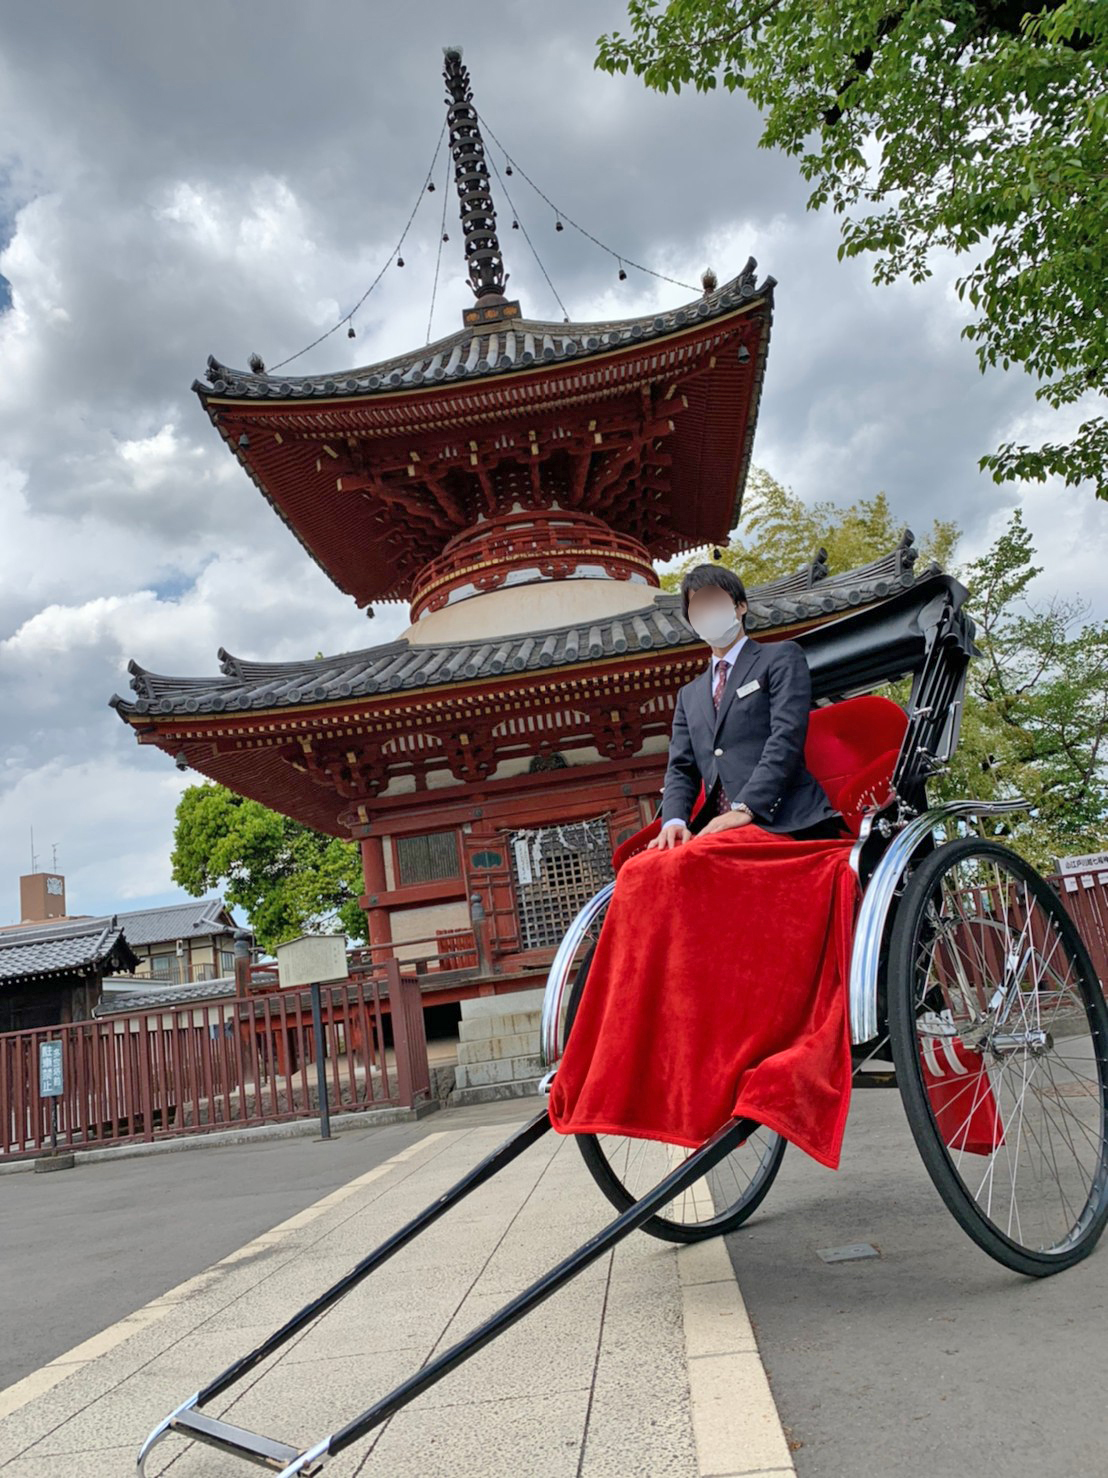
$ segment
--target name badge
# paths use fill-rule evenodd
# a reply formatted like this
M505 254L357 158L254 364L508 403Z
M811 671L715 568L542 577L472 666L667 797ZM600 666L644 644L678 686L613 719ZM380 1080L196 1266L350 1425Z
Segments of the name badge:
M736 690L736 696L740 698L748 695L756 690L760 687L760 683L758 679L753 679Z

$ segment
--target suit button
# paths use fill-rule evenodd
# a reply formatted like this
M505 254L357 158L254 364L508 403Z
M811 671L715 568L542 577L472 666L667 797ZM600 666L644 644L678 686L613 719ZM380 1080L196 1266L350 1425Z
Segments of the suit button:
M722 748L716 748L714 751L714 756L718 757L722 756L724 752Z

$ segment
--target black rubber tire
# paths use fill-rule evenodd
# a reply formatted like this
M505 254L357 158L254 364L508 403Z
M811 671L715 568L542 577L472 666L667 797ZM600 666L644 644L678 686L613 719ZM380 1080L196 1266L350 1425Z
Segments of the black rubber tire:
M689 1244L724 1235L739 1228L758 1208L767 1195L780 1168L787 1142L781 1136L775 1136L776 1142L762 1166L749 1194L716 1217L703 1222L685 1223L657 1215L648 1219L641 1229L655 1238L674 1243ZM599 1137L591 1134L580 1134L575 1136L584 1161L599 1188L612 1205L621 1212L631 1208L636 1199L619 1178L605 1154ZM576 974L567 1006L565 1034L568 1039L595 948L593 944L583 958Z
M659 1216L650 1217L640 1229L658 1239L672 1243L689 1244L725 1235L742 1226L764 1201L779 1171L787 1141L776 1135L776 1142L749 1194L712 1219L702 1222L686 1223ZM622 1212L634 1204L636 1199L621 1182L604 1153L598 1137L583 1133L576 1136L583 1159L600 1189L615 1208Z
M1067 1269L1090 1255L1108 1219L1108 1007L1087 951L1064 905L1037 871L1014 851L996 842L971 836L943 843L912 871L896 907L890 938L888 970L889 1031L898 1084L911 1131L930 1176L945 1204L963 1229L986 1253L1008 1268L1028 1276L1045 1277ZM1007 1236L984 1216L956 1171L932 1113L919 1056L913 978L921 922L926 905L940 876L968 856L990 857L1000 861L1025 881L1031 894L1055 922L1080 980L1081 996L1089 1022L1101 1095L1102 1132L1099 1182L1090 1186L1087 1223L1078 1238L1057 1253L1030 1248Z

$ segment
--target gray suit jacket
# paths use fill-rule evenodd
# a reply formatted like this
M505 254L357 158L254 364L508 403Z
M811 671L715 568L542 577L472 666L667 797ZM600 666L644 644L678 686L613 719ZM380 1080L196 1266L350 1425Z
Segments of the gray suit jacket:
M790 832L838 815L820 784L803 763L811 700L811 677L803 648L796 641L759 642L747 636L729 673L717 715L712 702L711 666L679 690L675 707L662 800L662 822L675 818L688 820L702 779L708 801L694 819L693 830L698 831L715 814L714 791L720 781L729 801L746 801L758 825L771 832Z

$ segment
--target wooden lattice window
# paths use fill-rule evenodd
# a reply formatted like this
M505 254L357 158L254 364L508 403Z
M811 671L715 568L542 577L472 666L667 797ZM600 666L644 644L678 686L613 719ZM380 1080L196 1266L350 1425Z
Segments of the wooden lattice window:
M522 949L557 947L580 908L613 876L610 837L606 816L584 821L509 832L508 837Z
M458 877L460 873L459 857L456 831L396 837L397 880L400 886L428 883Z

